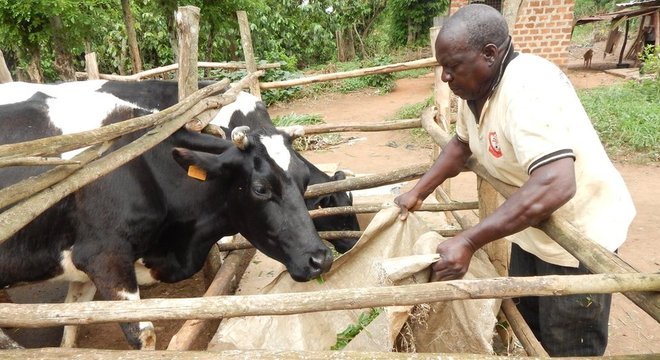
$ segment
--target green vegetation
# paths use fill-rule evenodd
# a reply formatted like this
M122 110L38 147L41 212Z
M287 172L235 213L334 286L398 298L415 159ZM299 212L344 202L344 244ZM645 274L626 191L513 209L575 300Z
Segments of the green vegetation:
M579 91L578 93L584 106L609 154L616 157L631 158L635 161L660 161L660 98L657 93L660 86L658 79L639 82L631 82L624 84Z
M272 119L275 126L280 126L303 125L310 125L323 124L324 122L321 115L317 114L306 114L302 115L293 113L287 115L277 116Z
M184 2L179 0L34 0L28 1L0 0L0 45L14 79L51 82L63 79L72 80L73 71L84 71L83 55L87 51L96 51L100 73L128 74L140 65L132 63L125 22L133 22L142 69L149 69L174 63L177 51L175 36L174 13L179 5L194 5L201 9L199 36L199 61L237 61L243 59L237 20L236 11L245 10L248 15L255 54L259 61L284 63L284 72L294 73L300 69L330 62L365 61L384 62L383 54L392 54L402 47L412 47L428 41L428 29L431 25L433 17L447 11L448 0L325 0L302 2L298 0L189 0ZM388 76L379 76L368 79L368 85L387 91ZM272 98L285 99L293 94L276 92ZM129 16L124 16L121 4L128 4ZM286 73L271 75L280 79ZM355 89L356 85L349 85L345 88Z
M371 308L369 311L361 313L358 318L358 324L351 324L342 332L337 335L337 341L335 345L331 346L331 350L341 350L356 336L380 314L381 314L384 309L382 308Z

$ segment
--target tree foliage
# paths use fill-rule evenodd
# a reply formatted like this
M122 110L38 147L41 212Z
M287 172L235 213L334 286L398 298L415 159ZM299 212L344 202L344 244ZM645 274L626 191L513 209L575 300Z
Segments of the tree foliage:
M243 59L236 14L239 9L247 11L250 22L255 54L258 60L284 62L289 69L325 63L337 58L338 36L351 40L339 45L349 47L353 53L363 58L387 55L393 45L406 45L410 33L426 34L433 17L447 8L447 0L185 0L130 0L143 66L146 70L176 62L177 48L174 13L179 5L194 5L201 9L199 41L200 61L234 61ZM63 78L62 60L68 56L72 59L72 67L79 71L84 70L84 55L87 50L96 51L101 73L122 73L132 72L120 0L0 0L0 47L15 78L37 81L55 81Z

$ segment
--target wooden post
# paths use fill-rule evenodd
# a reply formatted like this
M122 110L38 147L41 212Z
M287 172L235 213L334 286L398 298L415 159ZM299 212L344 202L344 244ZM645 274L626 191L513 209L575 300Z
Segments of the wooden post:
M529 356L534 356L547 357L549 356L535 336L511 299L502 299L502 309L506 317L506 318L514 333L521 343Z
M4 56L1 50L0 51L0 83L5 83L14 81L13 80L10 71L9 71L5 61Z
M654 14L654 20L655 40L655 45L656 47L660 46L660 10L657 10Z
M257 71L257 67L253 49L250 29L246 11L237 11L237 15L239 24L239 29L241 37L241 41L248 73L252 73ZM259 81L250 84L250 93L260 99L261 99L261 95Z
M510 0L506 1L503 1L502 7L502 14L504 17L510 30L514 29L515 24L523 2L522 0Z
M177 34L179 41L179 57L178 62L179 66L178 73L178 97L180 101L198 90L198 75L197 71L198 51L199 20L200 16L200 9L194 6L183 6L178 8L176 15ZM187 130L200 132L202 129L196 119L193 119L185 125Z
M441 80L442 72L442 66L434 66L434 102L438 110L439 115L435 120L443 130L449 132L449 119L450 99L451 93L447 83L446 83ZM433 59L436 57L435 43L441 26L435 26L430 29L430 39ZM441 186L445 194L451 198L451 180L447 179ZM434 147L434 158L437 158L441 150L436 144ZM435 196L438 201L443 201L442 197L436 190Z
M485 245L483 249L488 255L490 260L500 276L508 276L508 269L510 249L510 243L505 239L499 239ZM479 217L481 221L496 210L500 203L500 197L498 192L486 181L482 178L478 176L477 183L479 202Z
M205 297L222 295L226 295L234 292L245 271L251 260L256 252L256 248L232 251L227 257L222 267L203 296ZM167 349L170 350L189 350L195 340L208 322L204 320L187 320L176 334L172 337Z
M96 80L100 79L100 78L97 61L96 54L95 52L91 52L86 54L85 55L85 59L87 76L88 80Z

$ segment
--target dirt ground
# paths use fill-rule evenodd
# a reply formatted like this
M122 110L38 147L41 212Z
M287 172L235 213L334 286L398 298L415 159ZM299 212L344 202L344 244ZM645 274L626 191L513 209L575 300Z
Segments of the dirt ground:
M391 119L402 106L423 101L432 94L433 78L431 73L420 78L399 80L394 91L384 95L375 95L372 89L349 94L329 94L281 105L271 106L270 111L272 116L294 113L299 114L321 114L327 124L369 123ZM432 160L432 150L428 143L421 142L408 129L390 132L360 133L342 133L347 142L320 151L304 152L304 156L316 164L332 164L341 169L349 169L357 174L377 173L419 163L426 163ZM645 272L660 272L660 251L656 239L660 237L660 216L657 212L657 204L660 200L660 163L641 165L616 162L616 166L622 173L634 198L638 214L632 225L628 240L620 250L620 256L639 270ZM616 355L642 353L660 353L660 325L620 294L615 294L610 324L610 340L606 355ZM581 55L586 49L577 49L571 52L573 60L566 71L577 88L594 87L624 81L620 78L606 74L599 70L610 66L594 55L594 65L590 71L581 69ZM80 347L126 349L127 345L116 324L83 326L80 341ZM199 296L203 291L202 282L199 276L174 285L160 285L142 290L143 297L176 297ZM474 175L466 173L458 177L452 184L452 196L457 200L476 200L476 189ZM8 331L14 336L34 346L57 345L58 330L44 329L41 334L32 332ZM170 338L182 322L155 322L158 337L158 348L166 348ZM34 294L16 295L14 301L29 301L35 298ZM205 340L200 337L200 345Z

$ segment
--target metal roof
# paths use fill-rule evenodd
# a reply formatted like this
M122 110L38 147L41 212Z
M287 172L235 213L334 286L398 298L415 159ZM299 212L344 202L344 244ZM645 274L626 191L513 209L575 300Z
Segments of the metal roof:
M588 23L599 21L603 21L607 20L616 21L620 20L620 19L637 17L650 14L660 10L660 5L651 6L635 9L628 9L620 10L609 13L604 14L585 17L579 19L575 21L574 26L582 25Z

